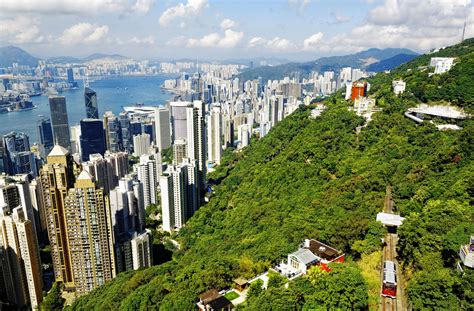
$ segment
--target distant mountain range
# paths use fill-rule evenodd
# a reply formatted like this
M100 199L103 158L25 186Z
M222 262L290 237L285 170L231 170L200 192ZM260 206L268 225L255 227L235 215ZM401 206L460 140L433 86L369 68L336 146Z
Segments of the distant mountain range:
M303 75L307 75L312 71L316 71L321 72L331 70L339 70L340 68L348 66L356 68L361 68L370 71L378 72L392 69L412 59L418 55L417 53L407 49L388 48L386 49L377 49L373 48L362 52L341 56L323 57L313 61L297 63L291 63L284 59L270 58L239 59L227 60L222 63L228 63L249 64L251 60L256 67L247 69L238 76L243 79L252 79L260 77L264 80L273 79L279 79L295 72L299 72ZM18 63L22 65L36 66L39 59L20 48L13 46L0 47L0 67L10 67L14 63ZM47 59L48 62L65 64L67 63L106 62L129 59L128 57L116 54L95 53L83 58L78 58L66 56L54 57ZM270 66L259 66L260 61L266 61Z
M0 47L0 67L11 67L13 63L18 63L22 65L35 66L38 64L39 59L31 55L22 49L14 46L6 46L4 47Z
M267 66L248 69L242 72L238 77L244 80L253 79L260 77L265 81L271 79L281 79L282 77L291 75L297 72L303 75L307 75L312 71L322 72L325 71L337 71L344 67L360 68L370 71L383 71L388 69L392 69L410 60L420 54L408 49L389 48L385 49L379 49L373 48L358 53L341 56L322 57L314 61L295 63L289 63L276 66Z
M12 46L6 46L4 47L0 47L0 67L11 67L13 63L17 63L21 65L36 66L40 58L33 56L24 50L18 47ZM128 57L116 54L111 54L95 53L83 58L78 58L67 56L62 56L54 57L47 59L48 62L53 63L59 63L63 64L70 63L81 63L101 61L122 60L130 59Z
M417 57L417 55L413 54L399 54L390 58L382 60L376 63L370 65L365 68L368 71L377 72L381 72L386 70L390 70L397 67L402 64L407 62Z

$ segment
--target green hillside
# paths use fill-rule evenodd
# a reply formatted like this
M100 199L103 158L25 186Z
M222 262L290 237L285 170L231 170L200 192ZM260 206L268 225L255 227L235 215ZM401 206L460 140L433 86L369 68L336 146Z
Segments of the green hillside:
M423 102L442 101L446 101L451 102L461 107L467 108L471 113L474 112L474 89L473 85L474 77L474 38L464 40L463 43L443 49L435 53L422 55L407 63L393 70L388 74L384 73L380 73L371 79L374 87L371 91L377 93L380 98L391 95L391 81L396 78L401 78L407 82L407 94L405 98ZM434 71L434 68L427 68L431 57L456 57L455 64L453 68L445 74L429 76L429 73Z
M399 253L408 278L407 291L410 304L417 310L427 308L466 310L474 308L474 273L468 271L463 278L456 272L455 263L460 244L468 243L468 236L474 232L474 211L472 207L474 194L474 120L465 120L460 131L439 131L429 123L418 125L403 115L407 108L428 99L414 91L419 83L440 86L428 94L471 108L472 100L467 90L465 98L447 89L463 89L469 74L473 69L473 41L438 52L459 57L457 65L442 77L429 78L416 67L427 64L430 56L422 56L388 74L378 75L371 80L372 90L384 111L375 114L369 125L356 135L356 127L364 123L363 119L348 111L347 104L339 94L326 101L328 108L318 119L308 119L310 107L303 107L281 122L265 138L254 142L241 153L226 152L224 162L210 177L216 183L215 192L209 203L201 208L177 237L182 249L175 252L171 261L148 269L121 274L117 278L76 301L71 308L75 310L193 310L197 295L211 288L224 288L232 285L232 279L239 276L250 277L263 271L297 248L304 238L315 238L341 249L347 254L348 264L332 273L322 275L314 274L291 283L287 290L276 279L268 290L255 292L241 308L247 310L284 310L365 309L371 299L368 293L369 280L363 278L361 270L355 263L362 256L379 251L383 230L375 221L375 215L382 209L386 186L392 185L396 209L407 219L400 229ZM390 89L392 78L406 78L410 92L399 98L392 95Z

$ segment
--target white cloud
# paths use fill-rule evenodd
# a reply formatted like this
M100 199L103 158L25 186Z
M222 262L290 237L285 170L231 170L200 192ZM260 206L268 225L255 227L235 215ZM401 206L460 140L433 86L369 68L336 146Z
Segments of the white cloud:
M41 32L37 20L27 17L23 15L20 15L10 19L0 19L0 30L1 28L0 36L0 41L5 42L17 44L38 43L42 43L45 39Z
M464 22L466 22L466 39L474 35L474 11L470 0L431 0L428 4L423 1L415 0L386 0L369 12L366 21L362 24L354 28L350 32L337 35L320 43L317 49L322 52L339 52L358 51L373 47L381 48L394 47L408 48L421 51L425 51L430 49L453 44L459 42Z
M307 51L316 50L318 45L321 41L323 37L323 33L321 32L317 32L306 39L304 40L303 45L303 50Z
M155 0L136 0L136 3L133 5L132 10L133 11L138 13L145 14L149 12L153 7L155 3Z
M249 48L261 47L267 44L267 40L261 37L254 37L249 40L248 45Z
M272 50L284 51L291 50L296 48L296 45L289 40L284 38L276 37L267 42L267 47Z
M168 26L175 19L180 18L184 18L198 15L204 8L208 6L208 0L187 0L187 4L180 3L175 6L170 7L163 12L159 18L159 22L161 26Z
M232 30L228 29L224 31L224 36L222 36L217 33L211 33L206 35L201 38L191 38L187 40L187 47L211 47L228 48L232 48L236 46L242 39L245 33Z
M224 48L232 48L236 46L242 39L244 35L244 33L243 32L239 32L228 29L226 30L225 31L224 36L219 42L219 47Z
M79 23L74 25L69 28L67 28L59 38L59 42L66 45L73 45L79 43L94 43L100 40L105 38L109 30L107 25L100 26L87 23Z
M275 37L272 39L267 40L267 39L260 37L254 37L249 40L249 41L247 45L249 48L264 48L275 51L286 51L293 50L297 49L297 45L295 44L291 41L287 39L278 37Z
M233 20L229 19L225 19L221 22L220 26L222 29L226 29L233 28L238 24Z
M153 37L154 36L149 36L141 38L137 37L132 37L129 41L130 43L141 44L145 44L152 45L156 42L155 41Z
M115 12L119 13L130 12L146 13L154 6L154 0L42 0L0 0L0 11L7 12L27 13L50 14L95 14Z

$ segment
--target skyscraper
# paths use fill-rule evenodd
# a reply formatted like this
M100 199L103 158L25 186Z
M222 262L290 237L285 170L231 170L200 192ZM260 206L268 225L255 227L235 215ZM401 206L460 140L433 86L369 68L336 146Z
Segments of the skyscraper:
M74 175L74 164L73 159L68 150L58 145L55 145L47 158L47 162L41 170L40 175L42 193L47 222L48 235L51 246L51 252L55 277L56 281L64 283L66 289L70 290L74 288L74 284L70 253L70 246L67 233L67 225L66 204L65 200L69 190L74 187L75 176Z
M120 112L119 117L120 126L122 133L122 142L124 150L125 151L129 153L133 150L133 141L132 139L133 135L131 134L130 125L130 120L126 112Z
M86 112L86 117L92 119L98 119L99 117L98 107L97 98L97 94L94 90L87 86L84 89L84 96Z
M41 155L44 159L49 152L50 152L54 145L53 133L52 131L50 118L41 116L37 123L37 129L38 141L41 145Z
M104 114L104 124L107 150L109 150L112 152L116 152L123 151L122 135L122 131L121 127L120 122L116 116L111 112L109 111Z
M3 142L5 158L5 162L6 172L11 175L20 174L29 174L34 177L37 175L37 171L36 160L34 153L30 151L29 139L27 135L24 133L11 132L3 136Z
M65 201L65 209L67 221L67 237L70 247L69 249L72 267L74 285L76 292L80 295L84 294L112 279L115 275L115 269L113 243L113 235L109 220L110 214L108 199L104 194L102 189L97 188L92 178L86 171L82 171L76 180L74 188L69 189Z
M140 156L151 153L150 152L150 135L145 133L141 134L133 136L133 138L134 156L140 157Z
M170 148L171 144L170 121L170 113L169 109L165 108L155 108L155 144L159 149L160 153L164 149Z
M89 155L98 153L99 154L104 155L106 149L104 133L103 125L102 120L96 119L84 119L80 121L81 131L81 136L80 140L81 144L82 160L85 161L89 160Z
M74 79L73 69L72 68L68 68L67 71L67 77L68 83L73 84L75 82Z
M31 221L25 218L21 207L17 207L12 210L5 205L0 208L0 280L4 281L2 285L6 293L6 299L11 303L15 304L19 308L28 305L33 309L38 308L39 304L42 300L42 282L41 269L37 239Z
M198 186L199 191L204 191L205 187L206 169L206 158L207 152L205 118L205 104L200 101L194 101L193 103L188 105L186 109L187 133L187 137L186 141L187 145L187 157L192 161L196 161L198 170Z
M186 110L190 102L170 102L171 113L172 135L173 142L179 138L187 138L187 117Z
M144 155L140 157L140 163L135 166L135 170L138 176L138 180L143 184L143 192L144 204L145 208L152 204L157 204L157 187L158 183L157 166L156 160L148 155Z
M50 109L51 113L51 120L52 124L55 143L71 151L71 146L69 128L66 101L65 97L54 96L49 98Z
M185 140L180 138L180 139L175 140L173 144L173 163L177 165L181 163L183 159L187 157L187 149L186 142Z
M222 120L221 107L216 105L212 107L209 115L207 125L208 133L207 137L208 141L208 161L215 164L219 165L221 160L222 152Z
M135 174L131 174L122 178L119 182L119 186L110 192L111 225L114 231L114 242L116 258L117 273L133 269L135 265L132 254L131 245L131 240L134 234L143 231L145 219L145 211L143 199L143 186L137 179Z
M185 223L194 213L198 207L198 172L196 162L187 158L179 165L173 165L168 167L168 171L163 174L160 178L161 198L163 230L168 231L181 228Z

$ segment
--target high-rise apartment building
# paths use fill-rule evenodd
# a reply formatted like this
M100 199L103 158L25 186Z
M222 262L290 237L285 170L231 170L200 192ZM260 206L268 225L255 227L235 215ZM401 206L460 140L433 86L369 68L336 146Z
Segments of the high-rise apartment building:
M155 146L158 147L160 152L165 149L169 148L171 145L170 121L170 113L169 109L160 107L155 109L154 121L155 123Z
M134 270L138 270L138 269L152 266L152 254L151 252L152 238L150 230L148 229L141 233L135 233L130 241L131 246L132 260Z
M47 162L41 170L40 177L44 207L47 220L47 227L49 239L51 246L51 252L55 276L55 280L64 284L67 290L74 289L74 283L70 251L70 245L67 232L67 228L66 197L70 189L74 187L75 177L75 164L71 155L68 150L58 145L55 145L47 158Z
M110 225L110 212L108 198L104 195L103 190L97 187L92 178L86 171L82 171L77 178L73 188L69 189L64 201L67 224L67 238L69 245L69 250L75 290L80 295L85 294L115 277L115 270L112 227Z
M140 157L140 156L151 153L150 152L150 146L151 148L150 141L150 135L145 133L133 136L133 140L134 156Z
M172 141L176 140L180 138L187 138L187 115L186 110L190 102L171 102L170 105L171 114L172 134Z
M84 96L86 112L86 117L92 119L98 119L99 117L98 105L97 100L97 94L94 90L87 86L84 89Z
M187 137L186 141L187 145L187 157L192 161L196 161L198 170L198 189L201 194L205 190L206 168L206 158L207 154L205 116L205 104L200 101L194 101L193 103L188 105L186 109L187 121Z
M120 272L134 269L134 260L132 255L131 240L136 234L143 231L145 223L145 210L143 196L143 185L137 179L136 175L132 174L124 177L119 181L119 185L110 192L111 225L114 231L114 245L115 249L117 273Z
M33 229L36 231L38 226L40 226L38 218L33 207L30 189L30 179L31 179L28 175L24 174L23 175L7 176L1 176L0 181L0 206L5 205L9 207L11 211L18 206L22 209L24 217L32 222Z
M49 98L49 102L51 114L51 120L52 124L55 143L69 150L71 150L70 134L69 129L68 117L67 110L66 101L65 97L59 96L53 96Z
M166 231L171 231L183 227L185 223L194 213L198 207L198 171L196 162L189 159L184 159L180 165L173 165L168 167L168 171L163 174L160 178L161 199L163 228Z
M37 309L42 299L42 278L38 244L35 231L30 220L26 219L20 206L11 210L7 205L3 205L0 209L0 281L4 281L0 290L0 295L4 295L6 300L19 308L25 307L28 305L33 309Z
M222 153L222 120L221 107L217 105L212 107L208 117L207 128L207 135L208 149L207 147L208 155L208 162L213 163L219 165L221 161Z
M143 196L144 200L145 208L152 204L157 204L157 195L158 175L159 177L156 159L150 155L144 155L140 157L140 163L135 165L134 169L137 174L139 180L143 185Z
M183 159L187 157L187 147L186 140L181 138L178 139L173 142L173 163L177 165L181 163Z

